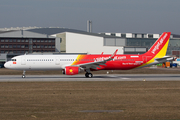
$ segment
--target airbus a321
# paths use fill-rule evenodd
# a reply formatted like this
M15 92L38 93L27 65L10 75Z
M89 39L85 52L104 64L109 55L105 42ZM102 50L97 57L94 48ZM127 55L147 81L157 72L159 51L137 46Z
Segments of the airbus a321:
M25 78L25 71L30 70L62 70L63 74L68 75L75 75L81 72L85 72L85 77L93 77L93 75L90 71L105 70L127 70L132 69L139 68L156 64L165 62L169 60L172 60L172 58L168 56L166 56L166 53L170 37L171 32L164 32L159 38L147 52L143 54L136 54L138 55L131 54L127 55L123 54L116 54L118 50L118 48L112 55L110 54L91 54L83 55L84 54L71 55L22 55L14 57L9 61L4 64L5 68L17 70L23 70L23 73L22 78Z

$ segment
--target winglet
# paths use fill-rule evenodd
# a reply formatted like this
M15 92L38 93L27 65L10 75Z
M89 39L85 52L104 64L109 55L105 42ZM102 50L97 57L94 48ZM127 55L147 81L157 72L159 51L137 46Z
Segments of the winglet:
M116 51L112 54L110 58L113 59L116 54L118 50L117 48Z

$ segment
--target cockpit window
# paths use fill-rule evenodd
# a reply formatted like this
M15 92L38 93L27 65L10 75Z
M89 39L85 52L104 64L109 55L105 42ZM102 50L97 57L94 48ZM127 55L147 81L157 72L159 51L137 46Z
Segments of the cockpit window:
M16 59L11 59L11 61L16 61Z

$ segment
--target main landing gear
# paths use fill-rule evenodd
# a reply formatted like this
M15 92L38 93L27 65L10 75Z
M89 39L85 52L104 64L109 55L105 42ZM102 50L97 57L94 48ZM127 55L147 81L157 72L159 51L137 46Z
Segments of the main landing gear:
M88 77L92 78L93 76L93 74L91 73L86 72L85 75L85 77L89 78Z
M26 77L25 74L26 71L24 69L23 72L22 78L25 78Z

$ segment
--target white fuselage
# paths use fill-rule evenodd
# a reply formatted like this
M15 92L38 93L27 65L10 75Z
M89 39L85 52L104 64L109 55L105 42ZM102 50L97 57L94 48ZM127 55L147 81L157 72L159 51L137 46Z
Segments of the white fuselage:
M60 70L64 68L64 67L72 64L75 59L76 59L78 55L73 55L67 56L69 55L23 55L19 56L12 58L16 61L10 61L6 62L4 66L7 68L19 70L32 70L30 69L35 70Z

